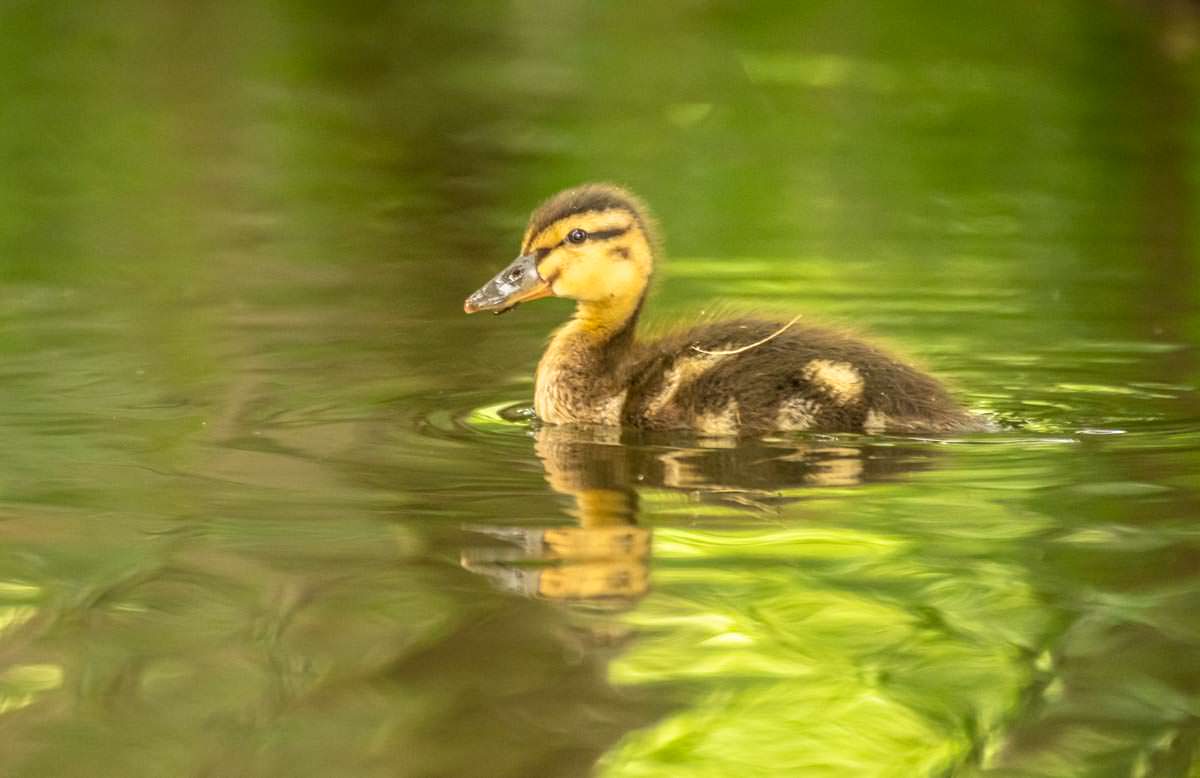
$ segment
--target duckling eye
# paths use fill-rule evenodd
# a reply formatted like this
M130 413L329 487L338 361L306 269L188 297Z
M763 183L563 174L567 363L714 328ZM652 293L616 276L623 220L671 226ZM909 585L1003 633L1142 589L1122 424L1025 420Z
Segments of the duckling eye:
M587 240L588 234L585 230L577 228L570 231L566 237L567 241L573 244L580 244Z

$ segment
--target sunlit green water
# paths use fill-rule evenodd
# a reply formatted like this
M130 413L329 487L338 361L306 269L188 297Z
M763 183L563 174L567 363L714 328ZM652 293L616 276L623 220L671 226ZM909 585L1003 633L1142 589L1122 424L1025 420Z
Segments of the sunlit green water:
M0 8L0 619L0 775L811 776L1200 776L1200 387L1195 21L1180 3L973 1L946 7L914 2L585 4L576 2L168 4L9 4ZM952 440L820 436L743 442L572 433L530 424L531 373L546 333L570 309L552 300L501 318L461 316L461 298L512 257L529 207L557 188L595 178L626 182L655 205L669 238L651 319L666 321L722 306L795 312L869 333L947 377L970 405L1007 421L1007 433Z

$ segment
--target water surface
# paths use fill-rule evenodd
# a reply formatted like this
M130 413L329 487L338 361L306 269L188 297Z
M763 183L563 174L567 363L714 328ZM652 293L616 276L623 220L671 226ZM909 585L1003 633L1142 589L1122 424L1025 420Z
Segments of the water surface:
M510 776L1200 776L1200 279L1197 272L1195 20L1182 5L1058 0L1021 6L979 0L944 9L913 2L579 4L575 2L271 4L10 4L0 11L0 425L0 773L21 776L301 775ZM848 327L890 345L949 381L968 405L1005 421L1005 433L955 438L792 436L739 441L539 427L528 414L533 368L547 332L570 311L562 300L532 304L502 318L461 316L461 299L513 256L528 208L555 189L589 179L621 180L654 204L669 238L650 323L744 307Z

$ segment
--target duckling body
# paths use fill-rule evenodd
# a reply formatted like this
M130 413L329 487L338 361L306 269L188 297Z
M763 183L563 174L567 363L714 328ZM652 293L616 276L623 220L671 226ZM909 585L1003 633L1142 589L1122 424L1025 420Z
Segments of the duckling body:
M737 319L696 327L651 343L601 341L567 331L557 335L538 366L534 411L546 422L629 426L657 430L687 429L714 436L783 431L947 432L986 429L985 421L960 409L939 382L866 344L828 330L757 319Z
M707 435L738 435L794 430L833 432L953 432L991 429L990 422L961 408L937 380L870 345L837 332L785 322L745 317L701 325L649 342L638 339L636 329L654 260L655 230L644 206L633 194L608 185L589 185L561 192L533 212L520 258L467 300L465 309L503 312L524 301L552 295L576 299L576 316L555 333L537 368L534 405L538 418L553 424L619 425L657 430L690 430Z

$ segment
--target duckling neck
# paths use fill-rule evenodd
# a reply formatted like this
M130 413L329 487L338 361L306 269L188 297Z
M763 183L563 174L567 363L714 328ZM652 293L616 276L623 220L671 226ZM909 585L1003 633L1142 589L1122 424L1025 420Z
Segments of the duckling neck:
M538 366L535 391L535 411L541 420L553 423L574 423L618 425L624 400L628 369L636 347L635 332L645 294L635 299L578 303L574 317L555 333Z

